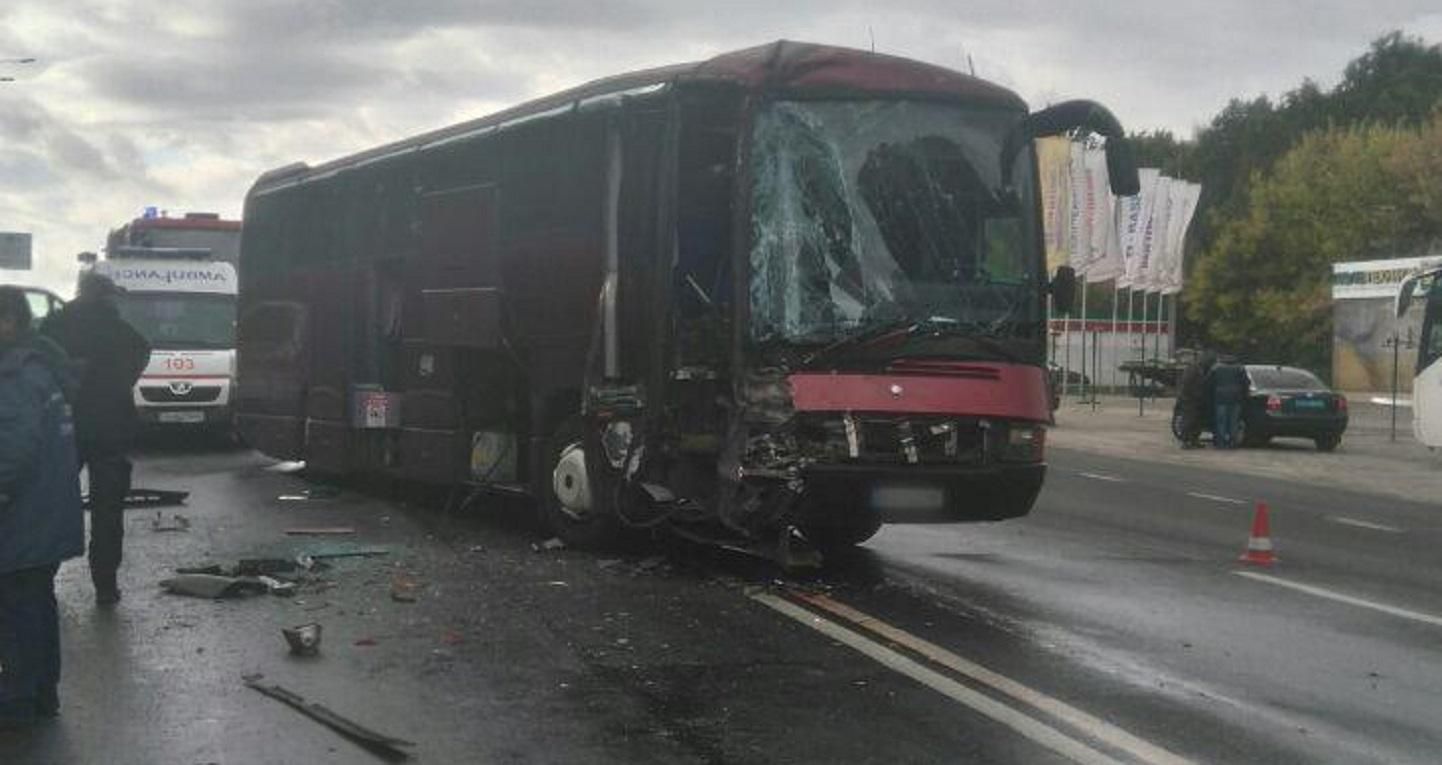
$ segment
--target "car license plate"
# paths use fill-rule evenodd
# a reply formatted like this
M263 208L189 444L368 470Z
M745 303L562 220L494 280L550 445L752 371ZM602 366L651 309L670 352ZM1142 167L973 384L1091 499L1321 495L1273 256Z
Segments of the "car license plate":
M1323 399L1309 399L1298 399L1294 400L1294 407L1299 410L1310 410L1308 411L1325 410L1327 402Z
M206 414L202 411L170 411L168 412L160 412L157 418L160 423L174 423L185 424L204 423Z
M916 486L879 486L872 491L872 506L880 510L892 510L896 511L909 510L935 510L944 507L946 495L944 489L938 487Z

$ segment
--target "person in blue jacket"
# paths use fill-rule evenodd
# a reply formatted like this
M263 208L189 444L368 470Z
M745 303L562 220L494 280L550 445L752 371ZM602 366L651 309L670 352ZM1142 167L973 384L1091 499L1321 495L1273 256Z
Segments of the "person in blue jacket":
M84 520L77 472L75 430L66 396L68 369L63 353L54 344L30 330L31 314L26 295L15 287L0 287L0 726L25 725L59 713L60 645L54 582L59 563L84 552Z

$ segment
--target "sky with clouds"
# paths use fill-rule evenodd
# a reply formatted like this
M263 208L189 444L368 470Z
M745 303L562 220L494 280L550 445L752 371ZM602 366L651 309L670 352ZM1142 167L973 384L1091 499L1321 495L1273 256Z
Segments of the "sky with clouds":
M1013 88L1034 107L1070 97L1093 97L1109 105L1130 130L1164 128L1188 136L1235 96L1278 95L1309 77L1327 87L1374 38L1395 29L1442 43L1442 7L1434 0L1211 0L955 1L947 0L735 0L701 3L690 0L211 0L183 3L123 0L5 0L0 5L0 59L35 57L35 64L0 63L0 116L0 231L32 231L37 266L33 273L0 272L0 280L38 283L69 294L78 251L99 249L108 230L151 205L174 211L205 210L238 217L249 184L265 170L301 159L312 163L497 110L593 78L641 67L691 60L780 38L865 47L965 70Z

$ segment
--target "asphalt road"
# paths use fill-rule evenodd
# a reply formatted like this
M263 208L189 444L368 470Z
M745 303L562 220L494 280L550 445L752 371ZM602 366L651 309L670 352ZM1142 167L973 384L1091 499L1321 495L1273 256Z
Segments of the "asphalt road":
M1442 535L1438 507L1200 469L1055 451L1047 489L1029 519L988 526L891 526L863 549L814 576L793 578L745 557L658 540L619 553L537 551L523 505L493 498L447 512L438 498L347 488L299 499L310 484L254 455L185 445L151 450L137 469L139 485L190 490L185 531L152 531L153 511L131 511L122 605L112 613L94 609L82 562L61 569L66 671L61 720L34 731L0 734L2 763L364 763L378 757L241 683L255 673L373 728L411 741L416 762L1259 762L1432 762L1442 749L1442 671L1434 667L1442 621L1436 542ZM385 550L377 557L337 559L291 596L209 601L164 594L155 585L177 566L360 548ZM1269 501L1279 564L1267 570L1239 565L1256 499ZM288 656L279 629L313 620L326 628L319 657ZM338 537L288 536L286 529L320 526L354 529Z

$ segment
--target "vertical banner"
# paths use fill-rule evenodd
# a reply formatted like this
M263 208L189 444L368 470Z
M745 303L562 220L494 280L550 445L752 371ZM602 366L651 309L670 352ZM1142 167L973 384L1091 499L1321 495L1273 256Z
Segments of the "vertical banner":
M1069 264L1068 237L1070 230L1071 142L1068 138L1055 136L1038 139L1036 145L1041 196L1043 207L1043 228L1045 239L1047 273L1054 273L1057 267Z
M1115 243L1116 225L1114 213L1114 198L1111 194L1105 152L1101 147L1087 148L1085 155L1088 189L1089 248L1090 254L1087 263L1088 278L1094 282L1103 282L1117 278L1121 272L1119 252ZM1109 256L1114 250L1117 254L1116 259Z
M1182 291L1184 276L1184 262L1186 234L1198 204L1201 188L1198 184L1177 182L1172 184L1174 197L1172 213L1169 223L1170 256L1163 290L1164 294L1176 294Z
M1088 199L1092 191L1092 187L1088 180L1085 145L1079 142L1071 142L1070 147L1070 196L1068 222L1069 263L1076 271L1079 276L1085 274L1088 261L1090 257L1090 214L1095 202Z
M1141 289L1144 235L1151 216L1151 206L1154 200L1154 189L1159 176L1159 170L1155 168L1140 168L1139 173L1139 194L1118 200L1120 211L1119 234L1124 271L1119 281L1120 286Z
M1166 241L1165 236L1169 223L1171 178L1159 176L1154 184L1148 219L1143 230L1140 267L1138 281L1135 285L1147 292L1158 292L1164 268L1163 264L1166 257Z

